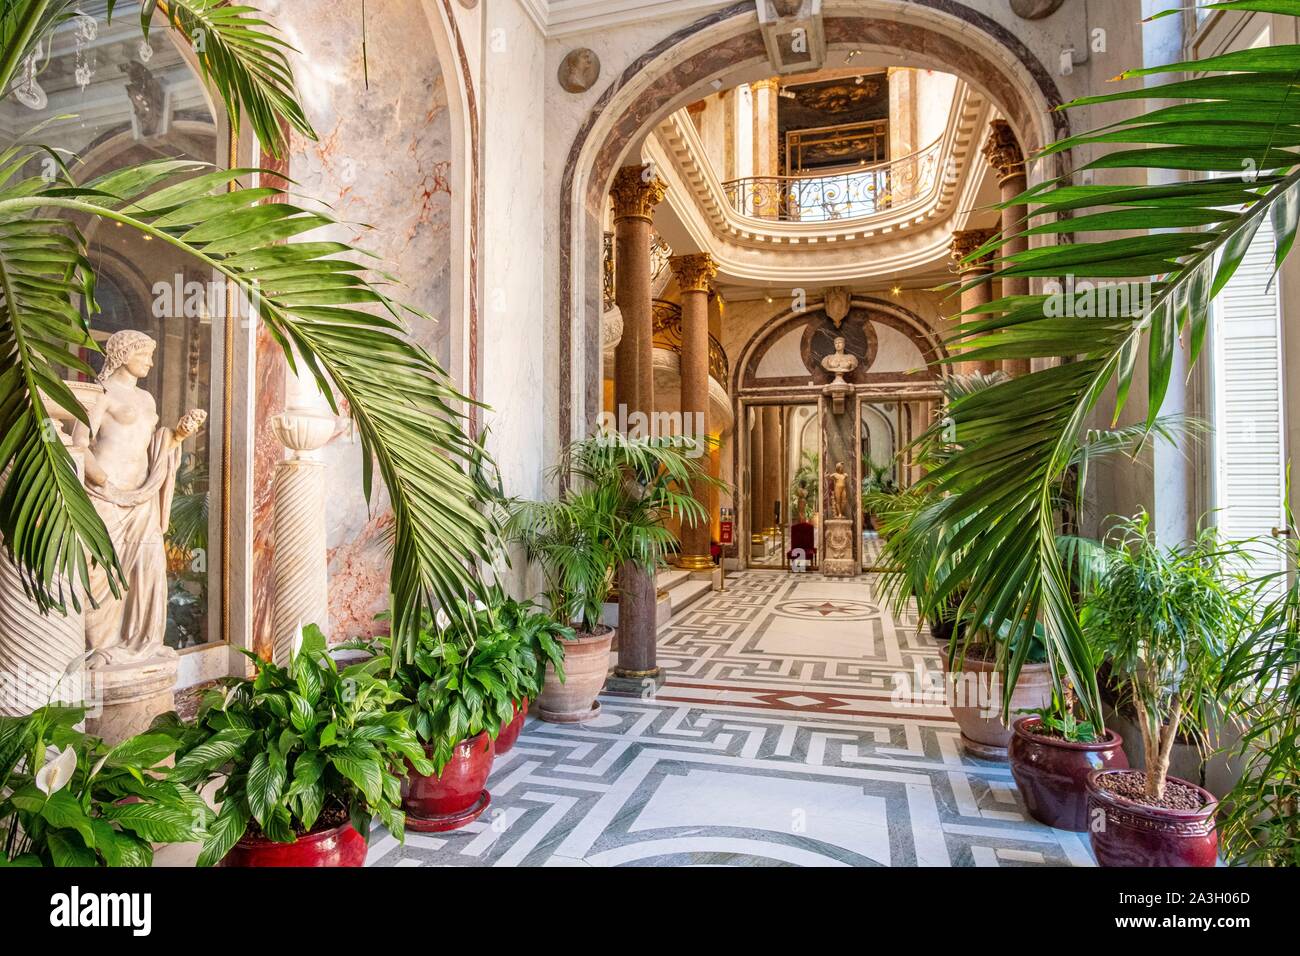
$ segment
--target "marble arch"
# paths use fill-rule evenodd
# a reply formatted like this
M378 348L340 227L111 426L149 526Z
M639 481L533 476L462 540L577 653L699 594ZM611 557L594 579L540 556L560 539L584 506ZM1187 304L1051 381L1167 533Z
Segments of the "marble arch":
M771 73L752 1L744 0L705 16L671 34L633 60L605 89L571 144L562 180L560 201L559 348L559 422L561 446L588 428L589 411L600 407L601 315L601 211L615 172L652 126L708 89L708 82L717 76L760 78ZM827 45L908 53L912 64L939 68L956 74L988 95L1008 119L1028 153L1069 132L1068 117L1054 109L1063 101L1049 71L1012 32L986 15L955 0L917 0L905 4L892 0L831 0L824 6Z

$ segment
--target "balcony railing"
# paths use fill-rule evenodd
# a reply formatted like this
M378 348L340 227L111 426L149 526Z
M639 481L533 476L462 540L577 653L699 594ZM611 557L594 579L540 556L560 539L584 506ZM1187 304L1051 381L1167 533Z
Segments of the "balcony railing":
M730 205L739 214L760 219L799 222L820 222L865 217L902 205L929 194L938 184L941 161L941 141L937 140L923 149L900 159L877 164L794 176L748 177L723 183L723 189Z
M654 299L652 303L653 317L653 345L675 351L680 355L682 348L682 313L680 305L663 299ZM728 382L729 372L729 362L720 342L710 333L709 338L709 374L725 388Z

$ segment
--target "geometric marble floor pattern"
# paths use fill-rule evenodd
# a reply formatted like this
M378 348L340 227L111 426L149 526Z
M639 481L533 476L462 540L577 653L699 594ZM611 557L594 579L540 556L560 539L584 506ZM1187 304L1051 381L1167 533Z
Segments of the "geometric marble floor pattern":
M601 716L582 725L555 725L530 717L514 749L496 760L488 786L492 804L483 817L461 830L438 834L407 833L404 846L376 826L367 866L515 866L721 865L738 866L1025 866L1094 865L1086 838L1038 824L1027 815L1006 766L964 756L958 745L958 730L942 700L921 692L938 669L938 651L911 617L897 618L882 606L871 574L847 581L780 571L750 571L728 575L726 592L713 592L675 617L659 634L659 662L668 674L665 686L646 698L603 696Z

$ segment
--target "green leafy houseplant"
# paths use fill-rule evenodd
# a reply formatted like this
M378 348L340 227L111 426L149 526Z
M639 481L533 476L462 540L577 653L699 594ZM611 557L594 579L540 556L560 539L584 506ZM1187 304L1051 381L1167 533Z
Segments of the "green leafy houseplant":
M161 160L115 169L89 181L78 181L76 161L31 141L0 148L0 435L0 473L7 474L0 495L0 535L34 597L46 609L64 610L68 596L59 581L86 582L91 561L107 568L115 587L121 574L107 531L86 495L63 443L45 441L45 398L85 423L87 413L62 381L63 370L93 374L77 352L99 350L82 315L96 315L95 278L83 224L113 223L187 255L246 299L294 369L312 378L333 406L341 396L360 436L365 492L370 496L375 466L388 491L393 516L391 590L395 635L410 637L424 607L450 605L473 583L473 564L491 557L497 531L486 507L492 491L483 477L486 455L462 428L464 400L432 357L406 335L406 320L424 321L428 316L387 296L369 277L368 265L349 244L302 237L336 222L328 215L299 206L275 185L244 186L257 169L214 169L197 161ZM202 78L214 91L234 127L245 117L264 150L281 157L287 149L286 129L313 140L316 136L298 101L287 53L291 48L254 6L211 0L146 0L139 7L142 32L165 28L192 49ZM76 0L9 0L0 7L0 96L10 92L21 65L77 10ZM53 159L54 176L33 172Z
M151 732L133 737L112 748L75 728L86 716L82 708L45 706L24 717L0 717L0 866L54 866L58 867L151 866L154 843L186 842L204 839L214 814L198 794L166 776L166 768L158 766L176 751L179 740L166 732Z
M1058 309L1063 297L1089 295L1062 291L999 298L967 314L953 340L964 360L1031 359L1039 369L950 404L949 413L961 447L931 476L939 490L956 494L949 520L965 525L964 548L938 591L967 588L963 602L973 617L1007 617L1018 622L1042 620L1057 674L1075 687L1086 719L1101 721L1101 700L1070 584L1057 546L1056 489L1070 465L1076 445L1113 385L1115 419L1128 400L1136 368L1146 368L1146 422L1154 421L1166 396L1180 339L1186 340L1193 365L1202 353L1211 302L1232 278L1265 218L1273 220L1278 265L1292 251L1300 213L1300 108L1294 89L1300 74L1300 46L1277 44L1202 59L1125 72L1121 80L1187 74L1191 77L1076 100L1066 108L1125 101L1162 101L1146 113L1053 144L1045 153L1063 162L1077 146L1112 148L1076 170L1036 185L1005 205L1029 204L1029 217L1019 234L1034 237L1074 236L1072 243L1030 248L998 259L987 283L1010 277L1050 280L1063 291L1075 280L1148 282L1151 294L1137 310ZM1207 9L1300 16L1300 0L1233 0L1202 5ZM1179 174L1180 181L1132 185L1133 174L1145 179L1151 169ZM1114 182L1076 185L1071 176L1081 170L1096 171ZM970 255L976 259L1000 248L1012 238L1004 234Z
M1241 739L1232 751L1242 764L1242 772L1231 792L1225 796L1220 828L1226 857L1233 863L1276 866L1300 866L1300 579L1295 576L1300 547L1293 536L1272 543L1280 552L1283 570L1267 574L1253 582L1258 595L1257 610L1252 626L1242 631L1229 650L1217 692L1242 725ZM1288 511L1287 526L1294 526L1294 518Z
M511 501L506 533L509 539L521 545L528 560L541 567L544 578L543 595L556 622L575 625L578 633L591 634L601 627L603 608L617 570L627 564L654 573L679 542L665 522L673 519L692 524L708 520L707 510L691 494L700 485L723 486L703 469L695 440L676 436L639 438L604 431L569 446L553 473L566 479L568 486L558 500L542 502Z
M171 779L200 791L209 781L224 778L215 795L221 806L204 842L198 865L217 864L252 827L273 842L292 843L301 835L350 822L365 837L375 814L399 840L405 831L400 792L407 761L422 773L433 770L413 730L407 725L400 695L386 680L371 674L364 663L340 669L328 652L324 635L314 625L303 630L302 642L287 670L246 651L258 666L254 678L229 678L204 696L194 722L182 723L174 714L164 715L154 725L181 739Z
M452 757L456 745L485 731L493 738L513 718L515 705L539 694L543 667L548 660L563 677L563 649L558 641L573 631L552 625L551 619L497 593L491 605L477 602L473 608L463 608L455 621L441 612L422 626L410 661L392 658L392 637L381 637L355 644L375 654L363 667L374 674L391 674L390 683L395 693L406 701L397 708L422 743L427 744L434 771L440 774ZM472 629L456 622L472 616L477 618Z
M1236 550L1220 543L1213 530L1206 530L1193 544L1162 548L1156 541L1145 511L1117 527L1118 542L1109 549L1107 566L1080 614L1083 635L1110 665L1111 676L1121 692L1121 702L1132 705L1145 752L1145 797L1154 802L1164 797L1172 749L1180 731L1203 743L1219 709L1218 700L1228 648L1249 620L1250 604L1226 564Z

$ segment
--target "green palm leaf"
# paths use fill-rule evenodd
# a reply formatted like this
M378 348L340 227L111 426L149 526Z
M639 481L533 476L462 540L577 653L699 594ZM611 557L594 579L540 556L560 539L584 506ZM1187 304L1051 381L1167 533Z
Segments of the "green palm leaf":
M1158 169L1190 172L1185 182L1150 186L1072 185L1066 178L1038 185L1006 205L1029 204L1030 213L1021 235L1163 227L1182 230L1031 249L998 260L989 281L1004 276L1118 279L1150 283L1150 302L1125 314L1090 315L1052 309L1062 297L1020 296L998 300L969 313L951 343L961 360L1012 358L1046 359L1050 367L954 400L949 409L956 440L951 456L926 477L930 492L943 498L941 521L955 530L930 605L964 585L963 614L976 620L1006 619L1014 635L1041 622L1054 671L1074 684L1089 719L1099 720L1101 707L1091 656L1081 631L1058 541L1057 488L1066 470L1076 465L1089 420L1110 385L1116 387L1115 418L1126 402L1139 361L1148 367L1146 430L1155 427L1180 339L1187 341L1194 362L1204 341L1210 302L1231 278L1265 217L1276 223L1279 263L1293 244L1300 205L1300 46L1277 46L1123 74L1123 78L1169 73L1209 75L1074 101L1069 107L1133 99L1190 100L1059 142L1046 151L1058 152L1088 143L1134 145L1100 156L1082 169ZM1210 5L1217 9L1258 10L1300 16L1300 0L1246 0ZM1020 662L1008 660L1007 700ZM1001 236L973 255L1002 248L1009 237ZM1066 211L1073 215L1068 224L1054 219Z

